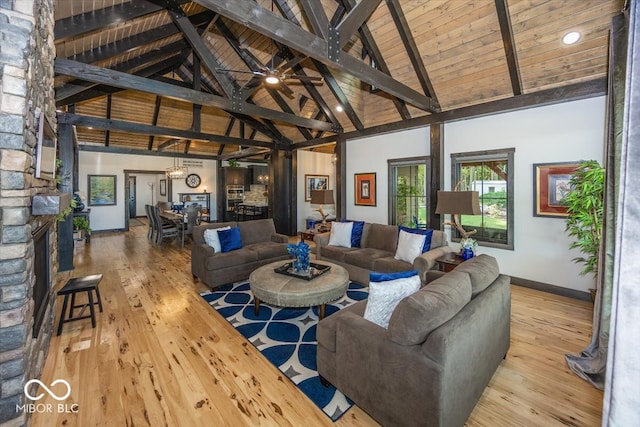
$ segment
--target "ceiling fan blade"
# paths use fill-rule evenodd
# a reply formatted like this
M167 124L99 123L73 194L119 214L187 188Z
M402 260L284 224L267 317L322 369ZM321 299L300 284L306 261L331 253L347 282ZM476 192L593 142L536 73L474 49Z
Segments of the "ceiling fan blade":
M242 70L226 69L216 68L216 71L227 72L239 73L246 74L251 74L255 75L264 76L265 74L264 72L260 71L252 71Z
M289 80L290 79L294 79L302 81L318 82L323 81L323 77L319 76L308 76L294 75L296 74L291 75L287 74L288 75L283 75L283 79Z
M277 68L282 72L286 71L292 68L297 65L305 59L308 57L306 56L297 56L278 67Z
M293 98L294 94L293 90L287 86L284 82L285 81L280 81L279 86L279 88L287 97L292 98Z

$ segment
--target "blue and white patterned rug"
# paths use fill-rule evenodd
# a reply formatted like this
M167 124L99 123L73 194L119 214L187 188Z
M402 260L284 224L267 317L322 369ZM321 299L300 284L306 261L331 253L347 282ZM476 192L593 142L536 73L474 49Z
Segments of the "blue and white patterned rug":
M254 301L248 282L242 282L231 285L220 286L214 291L200 293L203 298L224 317L272 363L281 371L307 396L335 422L354 404L333 386L326 387L321 384L317 371L316 356L317 352L316 327L318 320L317 307L309 308L281 308L262 303L258 315L254 314ZM346 296L326 306L325 317L343 308L368 296L367 289L354 283L350 283Z

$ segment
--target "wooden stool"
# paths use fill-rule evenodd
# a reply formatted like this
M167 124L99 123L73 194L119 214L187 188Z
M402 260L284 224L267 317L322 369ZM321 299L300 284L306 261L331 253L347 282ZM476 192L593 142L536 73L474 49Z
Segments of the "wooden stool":
M96 325L94 305L97 304L101 313L103 310L100 293L99 292L98 285L102 279L102 274L93 275L69 279L62 289L57 292L57 295L64 295L63 305L58 328L57 335L61 334L64 323L82 319L91 318L93 329ZM77 292L87 292L88 300L88 304L75 305L75 297ZM65 319L65 313L67 308L69 296L71 296L71 305L69 309L68 317ZM74 317L73 313L75 308L82 308L78 316ZM81 316L88 305L91 314L83 316ZM92 290L95 290L97 301L94 303Z

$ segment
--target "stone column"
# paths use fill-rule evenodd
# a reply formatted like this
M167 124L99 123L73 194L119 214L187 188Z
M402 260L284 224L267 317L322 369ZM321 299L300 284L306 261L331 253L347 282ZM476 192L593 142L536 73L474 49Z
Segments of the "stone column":
M53 0L0 0L0 385L0 426L14 426L27 424L29 415L16 407L25 403L24 384L30 379L39 377L48 349L55 312L54 282L57 269L56 225L51 217L32 217L31 212L31 200L34 194L55 191L55 183L34 178L36 136L39 112L43 112L55 126L55 105L53 83L53 59L55 55L53 36ZM46 310L40 332L36 338L32 338L34 304L32 295L35 278L33 266L33 241L32 232L44 225L51 225L49 250L51 259L49 275L51 279L49 305Z

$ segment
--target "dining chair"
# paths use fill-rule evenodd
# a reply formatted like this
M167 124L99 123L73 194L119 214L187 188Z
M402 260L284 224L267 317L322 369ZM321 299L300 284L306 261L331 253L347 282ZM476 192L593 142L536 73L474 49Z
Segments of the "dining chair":
M167 223L163 222L160 216L159 212L159 208L156 206L151 209L154 220L156 224L156 234L157 232L155 243L157 245L161 244L162 240L166 238L177 238L178 234L178 229L175 223Z
M148 231L147 236L149 240L153 240L153 239L155 232L155 228L154 221L151 212L152 205L146 204L145 207L145 213L147 218L148 226Z
M185 213L184 224L182 224L181 237L181 244L184 248L185 235L192 235L194 227L200 224L201 220L201 206L191 206L186 208L185 209Z
M170 202L157 202L157 204L158 208L162 211L170 211L172 208L172 203Z

